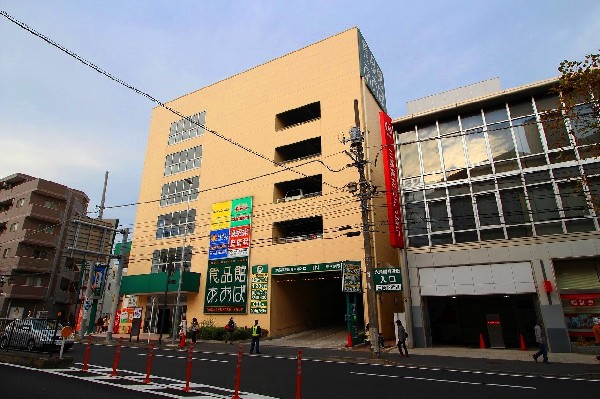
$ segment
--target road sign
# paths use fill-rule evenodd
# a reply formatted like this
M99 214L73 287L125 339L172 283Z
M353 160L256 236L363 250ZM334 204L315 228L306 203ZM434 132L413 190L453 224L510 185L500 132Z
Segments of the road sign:
M66 338L70 337L73 332L72 328L70 326L66 326L62 328L61 332L61 336L62 338Z
M402 291L402 277L400 268L375 268L374 271L374 279L375 291L382 291L386 292L391 291Z

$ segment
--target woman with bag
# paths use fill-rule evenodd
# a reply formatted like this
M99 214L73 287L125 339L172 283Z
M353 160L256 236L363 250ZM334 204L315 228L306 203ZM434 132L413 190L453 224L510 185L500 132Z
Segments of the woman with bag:
M396 320L397 330L397 335L398 339L397 346L401 356L409 357L408 352L406 344L406 339L408 338L408 334L405 329L400 320ZM404 349L405 354L404 354L402 349Z

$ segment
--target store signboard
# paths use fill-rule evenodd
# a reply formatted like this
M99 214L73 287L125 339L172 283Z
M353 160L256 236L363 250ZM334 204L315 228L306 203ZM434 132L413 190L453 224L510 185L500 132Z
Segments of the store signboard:
M399 186L399 176L397 167L396 148L394 136L394 132L391 119L386 113L380 111L380 123L382 143L382 151L384 175L386 190L386 196L388 215L388 224L390 245L394 248L404 248L404 237L402 220L401 205Z
M252 201L252 197L246 197L212 204L211 223L211 230L209 236L209 249L208 260L225 259L243 257L248 257L250 248Z
M400 268L377 268L373 269L374 273L374 279L375 291L402 291L402 276Z
M593 298L588 298L586 299L570 299L569 302L571 306L578 307L592 307L596 306L596 300Z
M256 265L251 267L250 296L250 314L267 314L268 294L268 265Z
M343 266L342 283L342 292L351 293L359 293L362 291L361 286L361 262L346 261Z
M360 67L360 76L362 76L368 88L381 108L386 112L386 102L384 80L383 74L375 58L363 36L359 30L358 34Z
M239 258L209 260L208 265L206 283L204 313L211 314L225 313L242 314L247 314L247 293L248 257L241 257Z
M342 271L342 266L345 262L335 262L333 263L326 263L310 264L302 265L288 266L276 267L272 268L272 275L283 275L288 274L309 273L319 272Z

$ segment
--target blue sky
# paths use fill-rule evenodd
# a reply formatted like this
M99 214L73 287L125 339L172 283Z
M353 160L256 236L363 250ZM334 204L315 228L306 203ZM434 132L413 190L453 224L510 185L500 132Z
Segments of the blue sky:
M600 4L597 0L459 1L239 1L54 1L4 0L0 5L1 10L121 79L163 101L170 100L355 26L362 31L384 74L388 112L392 118L403 117L407 101L499 76L504 89L556 76L559 63L565 59L578 60L600 48ZM0 177L19 172L54 181L86 192L91 199L89 210L95 210L100 201L105 170L110 172L106 200L107 207L137 202L151 112L155 104L92 70L4 18L0 18ZM135 205L106 209L105 218L119 218L124 227L134 227Z

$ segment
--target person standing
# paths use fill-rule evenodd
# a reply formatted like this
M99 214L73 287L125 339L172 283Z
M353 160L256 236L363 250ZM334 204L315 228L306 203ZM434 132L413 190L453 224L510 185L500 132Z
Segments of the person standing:
M227 331L225 337L225 342L226 344L229 339L230 344L232 344L234 332L236 328L236 324L231 316L225 328Z
M192 343L196 343L197 339L197 335L199 330L199 325L197 320L198 319L194 317L192 320L190 329L191 333L191 339Z
M100 315L97 320L96 323L96 333L100 333L104 331L103 330L104 320L102 316Z
M543 359L543 363L548 363L547 348L547 341L545 332L541 320L538 320L534 328L535 338L538 344L539 348L538 352L532 355L533 359L537 362L540 355L541 355Z
M401 357L402 356L409 357L408 352L406 344L406 339L408 338L408 334L402 323L400 319L396 320L397 330L397 338L398 336L397 346ZM405 353L404 355L403 350L403 348Z
M254 349L256 349L256 353L259 354L261 353L259 347L260 337L262 330L258 323L258 320L254 320L256 321L252 327L252 338L250 351L251 355L254 351Z
M109 325L110 321L110 318L108 314L104 316L103 323L103 332L108 332Z

